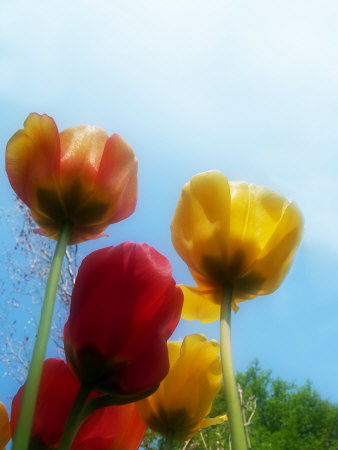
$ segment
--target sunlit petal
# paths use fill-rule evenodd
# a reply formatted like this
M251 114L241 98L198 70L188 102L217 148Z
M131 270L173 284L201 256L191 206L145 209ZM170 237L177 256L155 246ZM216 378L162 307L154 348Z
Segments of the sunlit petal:
M198 287L183 286L185 298L182 317L189 320L199 319L202 323L219 319L222 288L225 284L232 285L234 294L232 308L236 311L238 307L237 303L261 295L269 294L278 288L287 273L300 240L303 222L296 205L268 188L242 182L228 182L227 177L218 171L209 171L195 176L184 186L171 224L172 240L175 249L186 263Z
M213 400L221 388L221 367L219 355L219 344L215 341L209 341L201 334L186 336L182 343L174 342L168 342L168 349L171 361L169 373L160 385L159 389L152 395L138 403L141 417L149 427L155 431L165 434L169 431L173 431L175 440L186 440L193 436L197 430L203 427L205 417L210 411ZM177 354L178 346L180 347L180 355ZM218 418L218 423L222 419Z
M6 168L9 180L14 190L19 197L31 210L32 215L44 235L57 240L62 225L65 220L70 220L73 224L69 243L73 244L101 236L107 226L131 215L135 209L137 197L137 161L131 147L119 136L115 134L109 138L105 131L99 127L86 125L69 128L59 133L54 120L48 116L31 113L26 120L24 129L14 134L7 144L6 157Z

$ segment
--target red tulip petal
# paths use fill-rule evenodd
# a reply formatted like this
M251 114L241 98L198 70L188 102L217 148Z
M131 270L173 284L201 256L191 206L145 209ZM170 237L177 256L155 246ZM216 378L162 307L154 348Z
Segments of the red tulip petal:
M180 317L184 296L173 280L171 266L166 258L148 245L126 242L118 246L102 249L93 253L85 258L79 270L72 297L69 319L65 328L65 349L67 358L78 378L93 384L98 391L119 394L136 394L148 389L159 383L168 371L168 361L166 341L175 329Z

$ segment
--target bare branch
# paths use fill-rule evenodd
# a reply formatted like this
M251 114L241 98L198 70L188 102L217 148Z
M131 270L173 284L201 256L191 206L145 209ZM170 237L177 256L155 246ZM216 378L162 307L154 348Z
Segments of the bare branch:
M1 306L0 327L2 339L1 354L1 361L7 368L4 375L9 375L21 384L26 376L41 307L41 303L55 247L55 242L32 231L37 228L32 218L29 210L18 198L12 210L0 210L1 214L0 220L10 233L10 237L3 243L3 251L0 263L8 278L0 283ZM69 310L70 299L81 257L78 252L77 246L69 246L66 251L66 255L62 269L56 299L56 304L50 336L61 358L63 355L63 329Z

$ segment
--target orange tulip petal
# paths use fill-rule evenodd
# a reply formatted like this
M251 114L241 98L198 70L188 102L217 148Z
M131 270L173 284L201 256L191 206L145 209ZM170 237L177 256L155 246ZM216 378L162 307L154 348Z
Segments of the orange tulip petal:
M97 126L92 126L84 125L68 128L60 133L61 151L61 183L63 190L67 187L69 180L80 178L93 185L100 166L101 161L105 145L108 139L108 136L104 129Z
M121 137L115 134L109 138L105 131L99 127L86 125L69 128L59 133L54 121L49 116L32 113L27 117L23 129L14 134L7 144L6 157L6 168L10 183L18 196L31 210L33 218L40 227L40 233L57 240L62 225L66 219L73 224L70 238L68 244L74 244L101 236L106 227L129 216L135 209L137 197L137 161L131 148Z
M112 207L107 211L107 215L111 216L114 209L110 224L119 221L127 217L133 213L135 209L137 197L137 169L138 163L132 148L117 134L113 134L106 142L99 170L97 176L95 185L98 190L111 198Z
M8 415L6 408L2 402L0 402L0 450L4 449L6 445L9 441L11 436L10 429L10 427Z
M31 113L24 122L24 129L20 130L14 134L8 142L6 152L6 169L10 183L17 194L28 206L42 213L39 197L39 189L52 185L58 197L58 180L60 164L60 141L57 127L53 119L46 115L40 115L35 113Z

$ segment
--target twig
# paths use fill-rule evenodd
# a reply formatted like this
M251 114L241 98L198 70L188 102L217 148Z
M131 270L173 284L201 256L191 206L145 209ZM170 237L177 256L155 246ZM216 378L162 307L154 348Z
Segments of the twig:
M187 441L186 441L184 446L182 450L186 450L191 440L191 438Z
M244 427L247 440L248 448L250 450L251 450L251 443L249 435L248 426L248 424L246 420L245 407L245 405L243 399L243 391L240 385L238 383L238 391L239 393L241 406L243 419Z
M199 430L200 435L205 449L208 450L207 446L205 441L201 430Z

